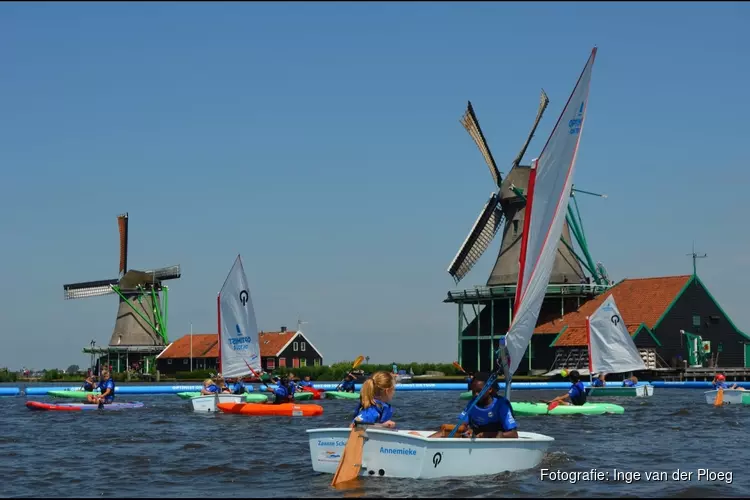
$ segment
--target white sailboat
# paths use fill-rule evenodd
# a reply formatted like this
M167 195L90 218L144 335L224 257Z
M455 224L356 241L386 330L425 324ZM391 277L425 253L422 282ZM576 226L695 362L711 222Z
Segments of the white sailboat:
M624 373L643 370L647 368L624 322L613 295L610 294L591 316L586 318L589 358L589 373ZM653 386L649 384L639 384L634 387L616 386L590 387L589 396L635 396L644 397L653 395Z
M241 378L254 373L260 373L261 369L259 339L258 329L248 284L240 256L238 255L217 298L219 357L219 370L225 378ZM217 403L245 403L245 395L223 394L196 396L189 401L193 410L199 412L217 412Z
M594 48L578 81L539 158L532 163L529 183L516 298L516 311L509 332L501 340L500 352L506 383L506 397L510 397L510 378L517 368L530 342L548 285L558 244L560 240L571 190L575 163L586 111L592 69L597 49ZM359 475L378 477L421 478L462 477L494 474L537 467L554 438L541 434L518 431L519 438L471 438L429 438L435 431L394 431L381 428L366 429ZM318 472L335 473L350 431L345 428L308 430L309 445L313 469Z

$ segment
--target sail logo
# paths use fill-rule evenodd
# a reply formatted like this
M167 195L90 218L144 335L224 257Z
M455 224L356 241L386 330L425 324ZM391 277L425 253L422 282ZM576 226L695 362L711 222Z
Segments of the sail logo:
M247 303L249 299L249 295L247 290L243 290L239 293L239 297L241 304L242 302L243 308Z
M239 324L236 324L236 328L237 336L242 336L242 332L240 327Z
M569 128L569 134L573 135L579 134L582 126L583 117L584 103L582 101L578 111L573 119L569 120L568 124Z
M611 322L616 326L620 323L621 319L620 318L617 314L613 314L611 318Z

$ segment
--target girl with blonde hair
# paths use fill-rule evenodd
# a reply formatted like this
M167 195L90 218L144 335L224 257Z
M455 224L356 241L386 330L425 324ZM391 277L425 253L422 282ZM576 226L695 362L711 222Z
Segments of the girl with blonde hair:
M360 403L353 420L354 425L372 425L392 428L396 426L395 422L391 420L393 413L390 403L395 392L395 380L393 374L385 371L380 371L375 373L367 380L362 385L360 392Z

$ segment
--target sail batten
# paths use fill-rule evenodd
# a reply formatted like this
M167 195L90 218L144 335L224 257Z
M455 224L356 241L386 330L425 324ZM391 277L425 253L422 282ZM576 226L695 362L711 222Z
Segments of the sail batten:
M219 294L219 328L221 365L222 375L226 378L244 377L252 373L261 371L260 354L257 323L247 280L239 254Z
M557 248L561 236L572 185L574 169L587 106L591 74L597 49L594 48L562 112L539 157L532 165L533 185L529 190L527 211L522 244L522 257L520 263L516 307L513 321L506 337L506 342L509 358L508 370L511 375L516 371L531 340L551 274Z
M647 369L645 364L624 322L621 314L612 295L611 294L587 320L589 356L589 369L591 373L622 373Z

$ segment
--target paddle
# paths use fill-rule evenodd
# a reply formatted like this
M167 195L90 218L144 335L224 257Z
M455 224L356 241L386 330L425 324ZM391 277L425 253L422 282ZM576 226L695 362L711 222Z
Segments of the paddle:
M715 398L714 404L715 408L717 406L722 406L723 404L723 388L720 387Z
M352 424L347 443L344 449L338 466L331 483L334 488L344 483L357 479L360 474L364 441L364 428Z
M364 356L360 355L356 359L353 364L351 369L348 371L350 372L358 367L364 360ZM336 389L339 389L346 379L346 377L337 385Z
M455 361L451 364L453 364L453 366L461 372L467 375L469 375L468 372L464 369L462 367L458 362Z

